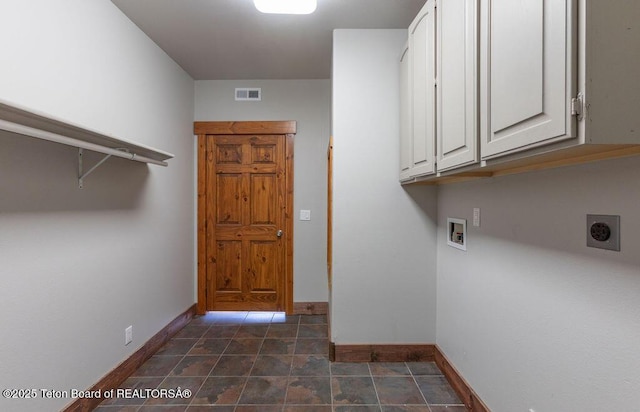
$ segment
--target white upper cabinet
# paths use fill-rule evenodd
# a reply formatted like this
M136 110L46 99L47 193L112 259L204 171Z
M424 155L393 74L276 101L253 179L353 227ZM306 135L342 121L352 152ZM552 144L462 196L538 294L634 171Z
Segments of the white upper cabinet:
M640 1L559 0L439 0L427 2L410 27L408 61L402 69L406 79L408 66L408 99L404 103L407 113L403 119L406 143L402 151L403 183L439 183L509 174L631 155L640 154L640 36Z
M437 110L438 115L437 132L438 172L458 167L477 163L479 150L478 121L479 117L478 104L479 85L478 80L478 39L479 35L478 16L478 0L441 0L438 4L438 60Z
M412 152L412 136L411 103L412 95L410 91L409 77L410 67L410 56L407 44L401 53L400 62L400 180L404 181L411 178L412 162L413 155Z
M539 145L576 137L576 121L571 115L571 99L577 96L577 83L575 73L576 53L574 41L576 29L576 0L556 0L552 1L530 0L482 0L482 33L481 60L483 108L482 137L482 158L489 158L531 148Z
M579 91L584 97L584 107L580 116L585 118L579 124L579 135L581 143L600 145L640 145L640 82L638 78L640 71L640 0L612 1L580 0L578 5L579 15L579 59L578 67Z
M411 104L412 152L412 166L411 177L422 176L435 173L436 104L435 87L436 65L435 61L436 49L436 35L435 30L436 16L435 1L429 0L425 5L409 27L409 34L410 90L412 94Z

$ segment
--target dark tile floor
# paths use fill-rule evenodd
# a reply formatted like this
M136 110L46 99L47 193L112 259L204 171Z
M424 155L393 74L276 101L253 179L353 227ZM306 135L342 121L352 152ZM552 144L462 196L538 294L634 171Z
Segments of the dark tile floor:
M433 362L397 363L330 363L328 359L328 332L326 316L291 316L262 312L213 312L204 316L195 318L151 358L123 383L124 396L105 401L96 411L105 412L195 412L206 411L229 412L348 412L395 412L399 411L428 412L464 412L464 406ZM190 396L183 396L186 389L190 390ZM164 389L176 391L179 387L181 392L160 391Z

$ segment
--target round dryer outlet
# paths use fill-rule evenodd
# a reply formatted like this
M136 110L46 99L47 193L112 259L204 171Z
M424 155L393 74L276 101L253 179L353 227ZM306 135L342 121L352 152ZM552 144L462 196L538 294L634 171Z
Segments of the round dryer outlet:
M591 237L597 241L601 242L606 241L610 238L611 234L611 230L609 226L605 223L601 222L596 222L591 225L590 231Z
M596 248L620 251L620 216L614 215L587 215L587 224L586 228L587 246Z

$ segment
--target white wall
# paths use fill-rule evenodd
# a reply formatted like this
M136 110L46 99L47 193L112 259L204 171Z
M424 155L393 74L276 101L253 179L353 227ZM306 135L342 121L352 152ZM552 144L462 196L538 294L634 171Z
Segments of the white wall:
M2 334L0 341L0 388L87 389L195 301L194 290L193 81L109 1L57 0L3 1L0 23L0 98L86 127L172 152L176 155L167 168L112 158L86 179L84 190L77 189L77 149L4 132L0 133L0 322ZM60 409L73 399L19 401L0 399L1 411L39 411ZM124 328L134 326L134 343L124 347ZM88 153L86 161L91 163L100 157Z
M297 132L294 141L294 302L327 302L328 290L326 263L327 225L327 152L330 129L330 80L232 80L226 81L196 81L195 121L297 120ZM262 89L262 101L234 101L236 87L258 87ZM299 209L311 210L311 221L299 221Z
M640 231L640 158L637 157L440 187L438 205L438 316L437 343L493 412L527 411L591 411L636 410L640 384L640 241L637 235ZM586 248L586 214L612 214L621 216L621 252ZM481 228L469 227L467 252L446 246L446 217L465 217L470 225L474 206L481 208Z
M435 343L436 317L436 256L435 252L436 222L436 192L434 188L403 189L399 183L399 60L401 48L406 40L407 30L335 30L334 34L332 123L334 140L334 155L333 284L331 300L332 324L332 341L337 344L374 343Z

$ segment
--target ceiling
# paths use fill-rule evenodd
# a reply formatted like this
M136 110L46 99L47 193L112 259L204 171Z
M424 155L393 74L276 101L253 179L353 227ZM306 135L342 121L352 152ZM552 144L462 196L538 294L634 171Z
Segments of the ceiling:
M259 13L253 5L253 0L111 0L114 4L186 71L196 80L271 79L329 79L331 74L332 30L337 28L356 29L382 29L407 28L426 0L318 0L318 8L312 15L272 15Z

